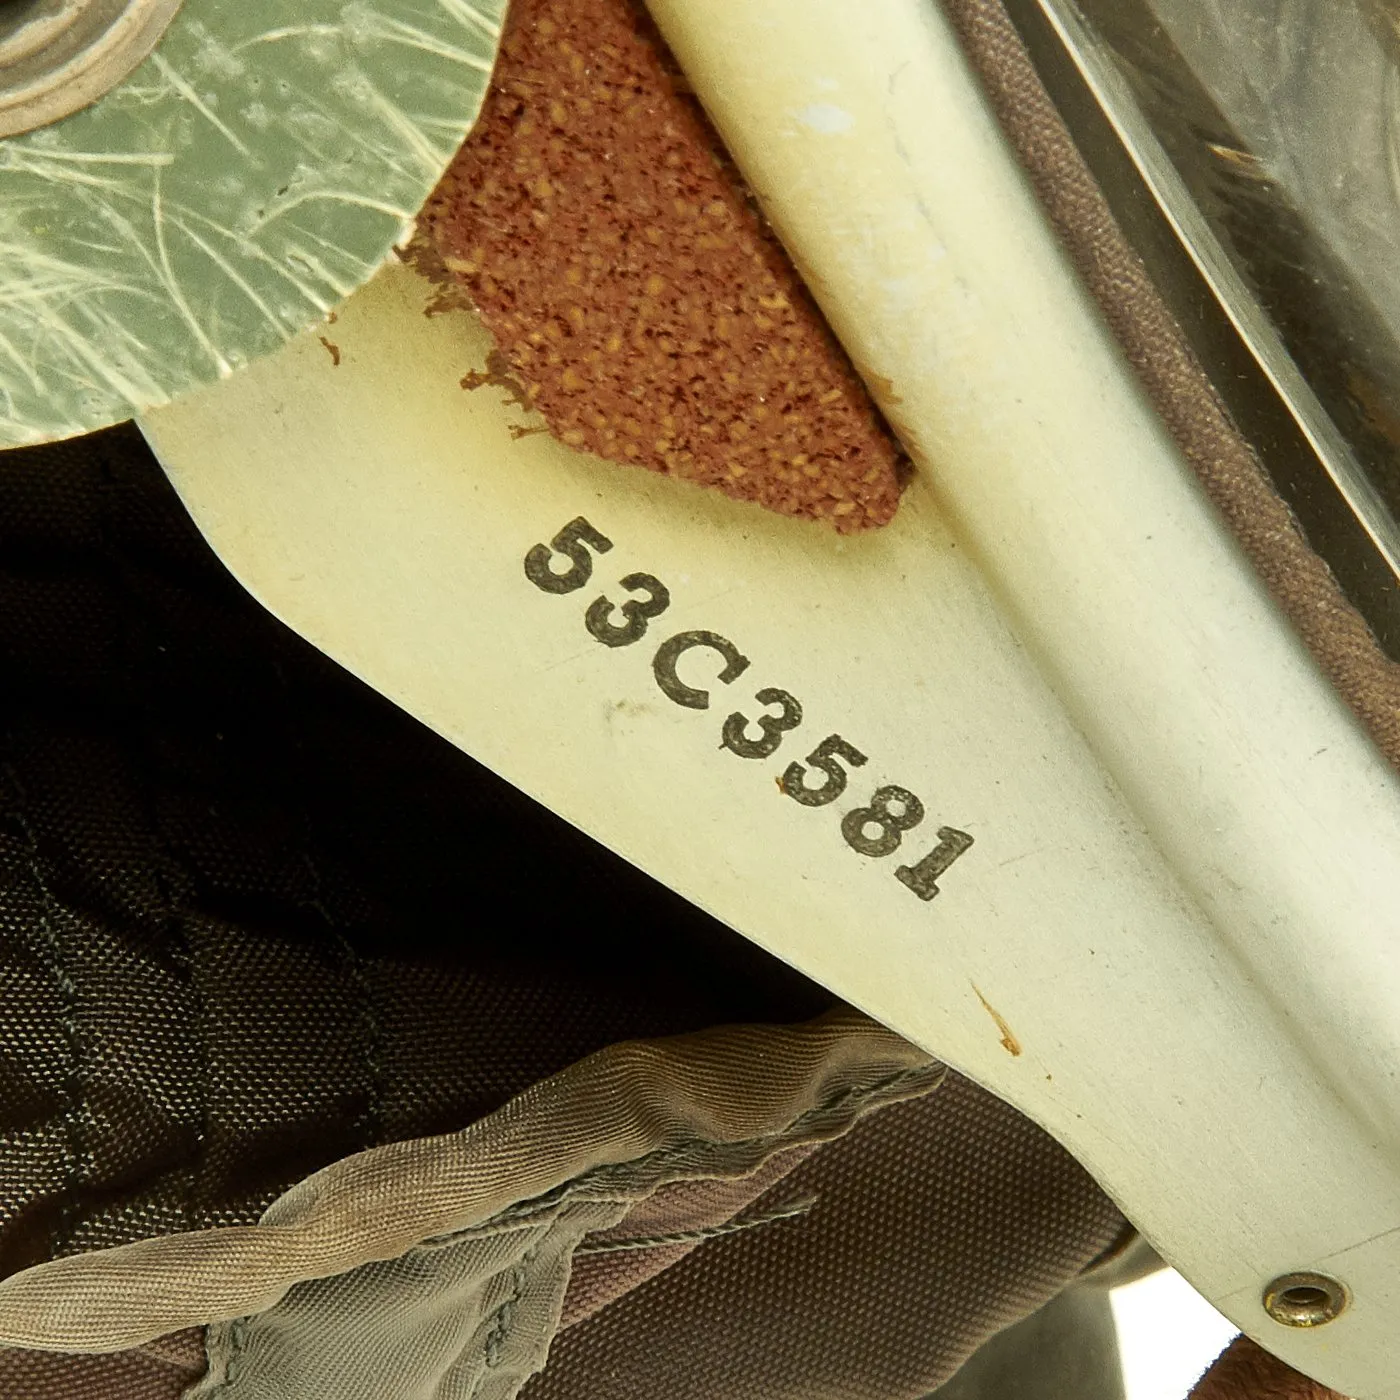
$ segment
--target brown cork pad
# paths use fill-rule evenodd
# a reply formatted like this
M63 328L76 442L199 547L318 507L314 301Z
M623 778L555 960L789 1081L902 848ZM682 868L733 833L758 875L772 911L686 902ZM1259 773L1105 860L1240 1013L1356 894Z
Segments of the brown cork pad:
M828 520L844 533L886 523L897 507L903 456L773 235L768 231L645 14L632 0L513 0L510 23L483 116L420 217L418 258L442 265L464 286L517 379L558 438L596 454L708 485L788 515Z
M1235 1339L1191 1392L1190 1400L1344 1400L1338 1394L1302 1375L1268 1353L1245 1335Z

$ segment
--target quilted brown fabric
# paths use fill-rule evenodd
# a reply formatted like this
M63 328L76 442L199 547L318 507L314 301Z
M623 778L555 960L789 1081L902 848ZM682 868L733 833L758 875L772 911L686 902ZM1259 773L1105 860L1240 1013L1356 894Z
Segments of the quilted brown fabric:
M353 679L269 617L214 560L134 428L70 442L0 455L0 1277L54 1257L182 1230L254 1222L278 1194L320 1167L371 1145L461 1128L537 1081L611 1043L734 1022L804 1020L834 1000L537 806Z

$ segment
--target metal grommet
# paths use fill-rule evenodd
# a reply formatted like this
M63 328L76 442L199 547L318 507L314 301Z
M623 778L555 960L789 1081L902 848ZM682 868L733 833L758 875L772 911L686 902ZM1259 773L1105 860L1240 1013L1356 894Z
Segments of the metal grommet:
M183 0L0 0L0 137L15 135L52 123L96 101L129 74L154 49Z
M1309 1272L1298 1272L1281 1276L1272 1281L1264 1291L1262 1302L1270 1317L1283 1325L1296 1328L1308 1328L1322 1326L1336 1319L1350 1304L1350 1294L1342 1283L1325 1275Z

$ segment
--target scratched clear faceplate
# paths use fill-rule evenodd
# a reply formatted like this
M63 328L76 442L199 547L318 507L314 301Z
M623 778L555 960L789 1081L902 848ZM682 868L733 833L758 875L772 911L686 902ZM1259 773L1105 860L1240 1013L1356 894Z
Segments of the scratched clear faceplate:
M1222 302L1291 405L1390 570L1376 586L1392 600L1400 572L1400 0L1029 0L1054 14L1086 69L1095 72L1103 101ZM1371 621L1395 637L1396 625Z
M187 0L156 51L122 84L94 106L40 130L0 141L0 447L65 437L131 417L197 384L224 377L322 317L371 276L402 236L480 111L499 40L507 0Z

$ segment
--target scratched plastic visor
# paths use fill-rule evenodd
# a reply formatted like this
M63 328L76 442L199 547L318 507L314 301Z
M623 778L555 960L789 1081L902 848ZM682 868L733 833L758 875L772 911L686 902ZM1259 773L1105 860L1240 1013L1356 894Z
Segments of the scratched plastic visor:
M1107 57L1121 84L1106 83L1106 103L1142 167L1160 177L1156 191L1246 337L1263 356L1299 411L1315 416L1325 448L1349 456L1369 484L1373 532L1397 543L1400 514L1400 0L1042 0L1082 59Z
M506 0L186 0L156 49L128 78L90 107L34 131L0 140L0 447L59 438L126 419L273 350L329 312L372 275L404 234L479 113L499 41Z

